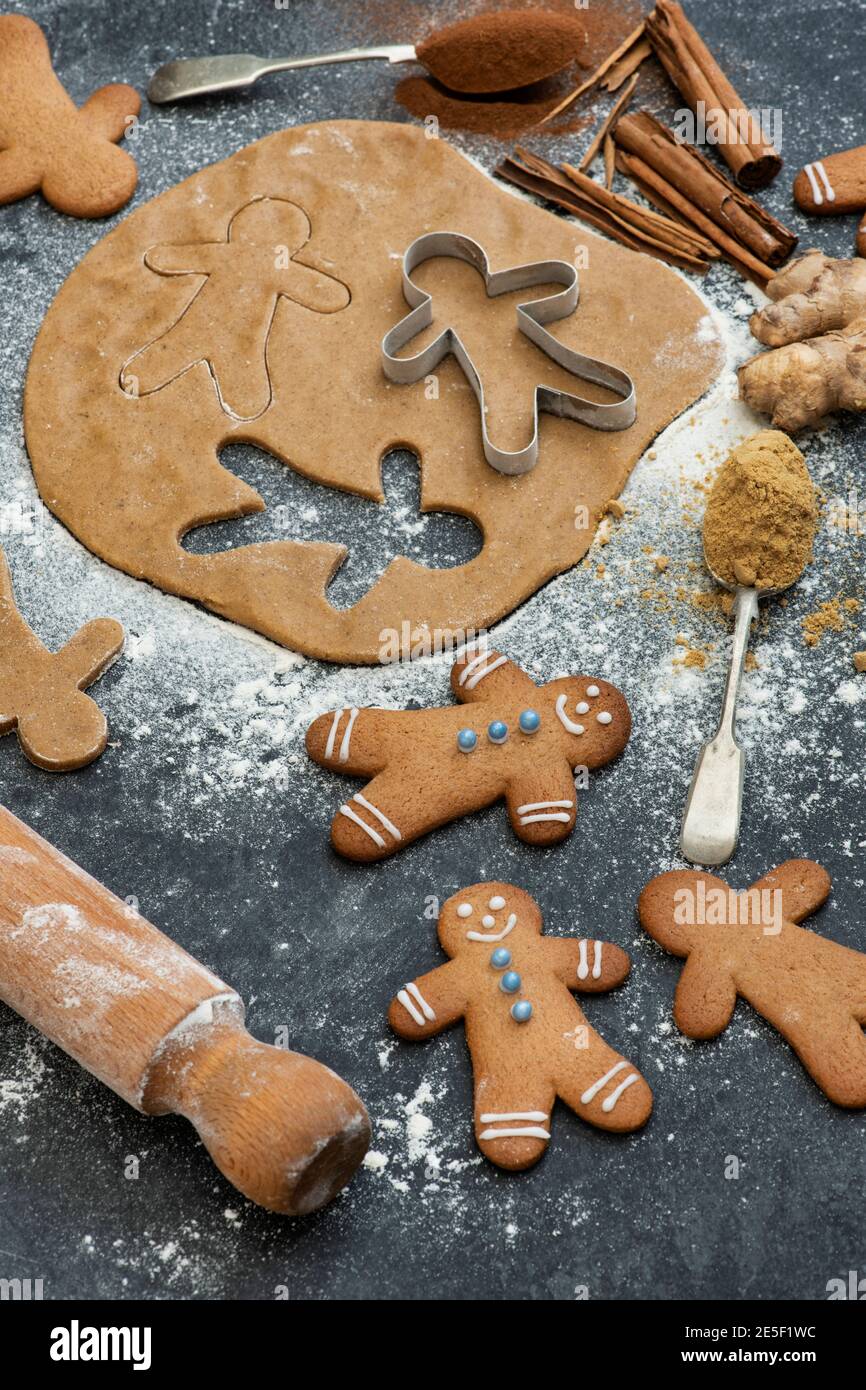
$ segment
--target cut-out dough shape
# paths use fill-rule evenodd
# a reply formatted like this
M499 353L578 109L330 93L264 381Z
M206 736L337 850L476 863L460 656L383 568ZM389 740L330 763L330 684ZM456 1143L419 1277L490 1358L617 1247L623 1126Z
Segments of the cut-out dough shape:
M137 91L124 84L110 84L95 91L80 109L75 106L53 71L49 48L41 28L24 15L4 15L0 17L0 203L10 203L41 190L47 201L59 211L80 218L104 217L116 211L131 198L137 184L137 168L130 154L116 145L141 107Z
M570 836L576 820L575 768L595 769L615 759L629 740L631 721L627 702L617 687L593 677L566 676L538 686L516 664L491 648L470 651L452 665L451 690L463 706L404 711L346 708L321 715L307 731L307 754L320 765L350 775L372 777L371 781L340 808L330 827L332 844L345 857L363 862L384 859L428 832L505 797L511 828L526 843L548 847Z
M739 995L786 1038L815 1082L833 1103L854 1109L866 1106L866 956L796 925L823 905L831 889L831 879L821 865L809 860L788 860L735 897L726 883L715 875L695 870L672 871L655 877L641 893L638 909L642 927L665 949L686 960L676 991L673 1016L680 1030L691 1038L708 1039L718 1036L730 1023Z
M132 213L80 262L51 306L34 347L25 394L25 431L36 480L45 503L81 541L109 563L310 655L340 661L380 661L384 632L400 632L404 622L440 644L487 628L551 578L581 561L608 500L620 492L634 463L659 431L713 384L722 362L721 344L707 334L706 306L669 267L616 245L503 190L443 140L428 140L421 129L399 124L341 121L280 131L193 176ZM632 377L642 409L631 430L607 434L544 414L537 467L517 479L500 476L483 457L475 395L451 358L437 368L436 389L393 386L382 372L378 345L405 310L400 275L401 253L422 231L452 226L483 245L493 268L545 259L582 260L580 316L555 325L557 339L589 355L618 362ZM225 243L226 229L237 209L262 198L287 198L310 216L309 264L351 287L351 302L339 313L314 313L281 297L266 342L272 403L255 421L237 421L221 408L207 363L199 362L158 390L133 398L120 389L119 371L141 348L167 336L191 303L189 278L154 274L144 259L154 246ZM346 551L332 543L277 540L204 555L185 552L178 538L194 526L264 510L260 496L219 463L219 450L233 442L251 442L318 482L381 502L381 458L393 446L411 447L422 460L422 508L466 514L485 536L482 550L466 564L436 571L400 555L351 610L337 610L327 601L327 583ZM503 448L525 443L525 403L537 379L538 351L515 327L513 303L476 295L476 272L454 260L420 267L414 278L435 293L437 313L456 325L484 379ZM221 359L238 350L230 316L218 316L216 344ZM574 377L551 362L549 385L572 390Z
M631 969L628 955L616 945L597 940L543 937L539 906L525 891L507 883L481 883L460 891L443 904L438 923L439 940L450 961L403 987L391 1003L388 1016L391 1028L403 1038L416 1041L432 1037L464 1018L474 1075L474 1118L476 1143L488 1159L504 1169L519 1170L533 1166L547 1150L554 1102L558 1097L582 1119L599 1128L622 1133L639 1129L652 1111L652 1092L643 1075L596 1033L571 994L607 992L622 983Z
M108 618L95 619L80 628L58 653L50 653L29 627L16 607L11 578L5 557L0 550L0 736L17 728L20 744L27 757L39 767L52 771L67 771L87 765L103 753L107 740L107 724L101 709L83 690L97 680L123 647L125 633L120 623Z
M309 219L303 209L284 199L261 198L240 209L230 221L225 239L220 243L158 246L146 252L145 264L161 276L207 276L176 324L168 332L133 356L124 366L120 382L131 396L156 391L200 361L206 361L213 374L221 407L240 420L250 420L267 409L272 395L267 364L267 342L280 296L318 314L334 314L350 304L349 289L334 277L297 257L312 235Z

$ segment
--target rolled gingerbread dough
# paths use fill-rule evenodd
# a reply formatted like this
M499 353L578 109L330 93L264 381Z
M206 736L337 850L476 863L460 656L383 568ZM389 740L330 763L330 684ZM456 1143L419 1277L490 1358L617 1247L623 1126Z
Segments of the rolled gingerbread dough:
M707 389L722 362L719 341L698 330L706 309L684 280L659 262L630 252L512 195L445 143L410 125L339 121L278 132L186 180L137 210L93 248L62 286L37 337L26 385L24 432L43 501L84 544L109 563L309 655L336 661L376 662L389 635L405 625L431 636L487 627L585 555L606 501L620 492L635 462L656 434ZM571 421L541 416L539 463L519 478L500 475L484 459L476 398L453 357L438 366L435 384L391 385L380 368L379 341L406 312L400 277L401 254L415 237L431 229L458 230L482 243L495 270L541 259L579 260L580 303L553 331L567 345L625 368L637 383L638 421L624 432L605 434ZM437 570L398 556L352 608L331 606L325 588L347 552L328 540L325 506L321 541L274 540L214 554L189 554L179 540L192 527L265 509L259 495L218 461L223 446L251 442L318 482L381 501L381 458L393 446L409 446L421 459L422 509L468 515L484 533L481 552L465 565ZM515 304L544 290L489 299L471 267L442 259L420 266L415 279L433 294L435 332L453 323L482 373L495 443L516 449L529 440L533 388L539 383L609 399L555 365L516 330Z

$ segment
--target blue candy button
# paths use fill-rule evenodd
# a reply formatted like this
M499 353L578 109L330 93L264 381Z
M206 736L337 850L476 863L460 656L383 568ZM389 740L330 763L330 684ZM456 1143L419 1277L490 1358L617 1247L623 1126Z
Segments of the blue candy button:
M532 1014L532 1004L526 1000L518 1000L512 1006L510 1012L515 1021L519 1023L523 1023L529 1020Z
M494 969L505 969L511 962L511 954L509 950L503 947L498 947L493 952L491 958L491 963Z
M521 983L521 979L518 973L512 970L508 970L503 976L500 982L500 987L504 992L511 993L515 993L520 989Z
M506 741L508 734L508 725L501 721L494 721L489 724L487 732L489 740L495 744L501 744Z
M464 728L459 731L457 737L458 748L464 753L468 753L474 750L477 744L477 735L472 729Z
M519 726L522 732L529 734L536 732L540 726L540 716L534 709L526 709L520 713L519 720Z

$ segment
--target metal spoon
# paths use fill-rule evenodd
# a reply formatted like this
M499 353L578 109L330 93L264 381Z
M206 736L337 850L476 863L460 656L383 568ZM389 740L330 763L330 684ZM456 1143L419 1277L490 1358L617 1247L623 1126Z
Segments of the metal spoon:
M169 62L158 69L151 79L147 92L148 100L156 105L222 91L240 90L250 86L261 77L270 73L319 65L383 58L393 64L416 60L416 48L410 45L390 45L370 48L359 48L319 55L287 59L269 59L247 54L209 56Z
M777 595L783 588L758 588L730 585L712 570L704 553L709 573L719 585L735 593L733 609L735 624L729 668L725 686L720 720L714 737L703 746L697 760L683 816L680 843L682 856L691 862L712 866L724 864L730 859L737 845L741 810L745 763L745 755L735 736L736 708L752 622L757 617L759 599Z

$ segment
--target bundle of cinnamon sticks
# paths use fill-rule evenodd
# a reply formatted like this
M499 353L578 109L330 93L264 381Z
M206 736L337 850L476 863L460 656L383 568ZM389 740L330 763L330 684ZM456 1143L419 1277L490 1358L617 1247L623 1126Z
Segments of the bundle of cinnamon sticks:
M575 214L633 250L642 251L682 268L704 273L712 259L720 255L718 249L702 234L669 217L643 207L595 182L579 169L567 164L556 166L518 146L513 154L505 158L495 171L500 177Z
M621 116L612 130L616 167L631 178L658 211L653 212L588 177L584 170L565 163L557 166L519 147L501 162L495 171L499 176L574 213L632 249L642 251L680 267L704 273L712 260L722 257L762 287L796 246L797 237L733 184L692 147L678 143L671 131L647 112ZM596 140L587 153L600 147Z

